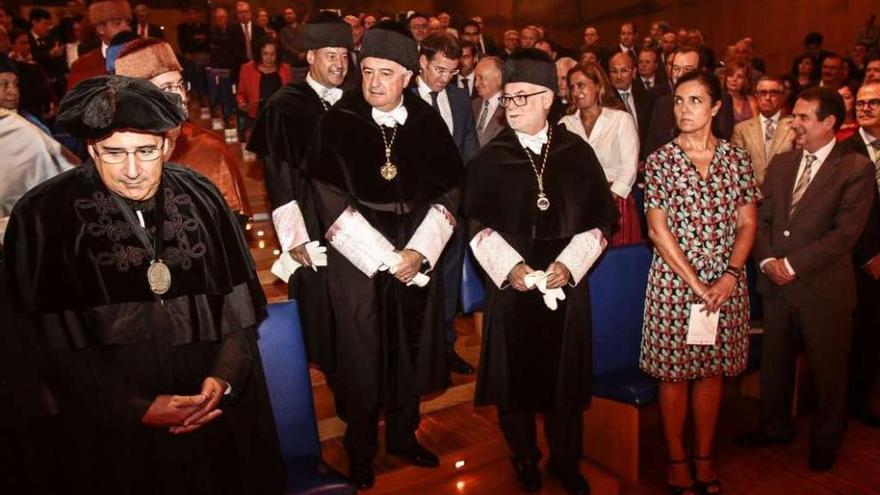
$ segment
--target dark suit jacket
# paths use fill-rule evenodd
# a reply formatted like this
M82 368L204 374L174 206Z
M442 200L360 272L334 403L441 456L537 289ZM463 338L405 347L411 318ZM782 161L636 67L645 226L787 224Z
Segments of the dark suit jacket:
M479 148L476 132L476 126L471 103L471 99L467 94L464 89L448 84L446 90L450 105L453 121L453 130L452 135L460 154L463 163L466 164L477 152ZM418 92L418 86L414 85L410 89L417 97L421 98Z
M149 23L147 26L147 33L148 37L160 39L164 39L164 32L159 26L155 24ZM131 31L134 33L139 35L141 27L139 23L133 22L131 26Z
M646 149L646 140L650 126L655 100L654 94L646 90L639 79L639 82L633 81L631 88L632 96L634 101L636 113L640 147L639 159L642 160L647 156Z
M858 240L854 249L854 262L858 270L875 256L880 254L880 195L875 187L874 191L871 211L866 226ZM859 132L855 134L841 144L844 149L852 152L860 154L870 159L870 155L864 142Z
M507 126L505 115L504 108L499 105L491 116L487 116L487 122L482 132L477 132L479 146L482 147L494 138L502 130ZM479 120L483 105L484 100L478 97L472 100L472 104L475 122L479 125Z
M233 51L237 60L239 61L239 66L248 61L244 31L242 25L235 21L228 26L229 45ZM268 35L263 28L258 26L252 21L251 24L251 59L255 60L259 60L258 46L261 40Z
M853 249L867 221L872 204L864 198L870 198L877 186L873 174L873 166L865 157L847 151L839 142L832 150L805 192L795 212L789 218L789 211L795 182L803 151L795 150L777 155L770 163L762 188L763 199L759 212L759 220L753 254L756 263L769 258L786 258L796 274L795 281L785 286L774 285L764 273L759 274L758 289L763 295L772 299L782 298L785 302L794 306L840 310L853 309L856 304L856 289L852 258Z
M666 94L656 99L648 132L645 142L645 156L649 155L676 137L678 133L673 110L673 94ZM730 140L734 129L733 108L733 103L729 94L725 94L722 99L721 107L718 113L713 119L712 127L715 136L722 139Z

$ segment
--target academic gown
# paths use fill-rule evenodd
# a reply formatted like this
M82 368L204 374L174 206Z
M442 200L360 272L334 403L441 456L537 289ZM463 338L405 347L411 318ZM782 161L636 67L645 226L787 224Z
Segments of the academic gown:
M303 80L285 85L271 97L257 117L247 149L262 156L267 189L273 211L283 208L295 201L299 204L308 200L309 189L305 185L307 179L300 167L319 121L326 111L321 99L307 82ZM334 351L336 329L330 307L325 268L311 269L306 268L297 270L288 282L290 298L298 300L303 330L303 335L309 361L318 365L332 382L336 367L336 357ZM306 230L310 239L326 244L314 215L304 216Z
M540 211L536 205L538 190L536 176L514 131L508 128L487 144L469 164L464 197L465 213L469 223L469 240L487 227L496 232L535 270L545 270L577 234L598 228L607 239L617 221L618 213L601 167L590 145L557 124L552 130L551 145L544 175L544 189L551 204L547 211ZM508 286L501 290L491 281L486 281L487 294L480 365L478 371L475 399L477 405L493 404L508 412L550 412L589 404L591 395L591 319L588 281L586 275L576 286L564 285L566 298L555 311L548 310L537 289L522 293Z
M371 117L371 108L358 88L345 95L321 120L304 164L315 196L307 208L313 208L320 223L320 231L325 233L348 207L355 209L397 249L403 249L434 204L442 205L449 212L456 212L462 167L455 145L442 118L417 96L404 92L404 104L408 112L406 123L398 128L390 159L399 168L396 178L386 181L378 171L385 162L384 145L380 128ZM335 349L340 387L336 394L338 411L356 407L360 410L394 409L418 401L418 396L448 386L450 382L442 312L443 279L437 270L430 273L431 281L425 288L406 286L383 271L369 278L329 245L327 273L331 304L337 327Z
M33 187L15 206L4 241L12 304L36 321L46 358L47 382L58 404L63 433L56 446L70 484L69 493L120 494L281 494L285 481L274 423L256 343L256 326L263 316L265 302L242 231L216 188L203 176L166 162L159 191L150 201L123 203L141 211L148 230L155 234L154 224L162 223L159 257L171 269L171 289L159 298L149 289L146 272L152 258L123 214L123 206L102 183L92 162ZM141 424L141 419L156 395L195 395L206 377L217 376L232 385L221 403L222 415L194 432L177 435Z

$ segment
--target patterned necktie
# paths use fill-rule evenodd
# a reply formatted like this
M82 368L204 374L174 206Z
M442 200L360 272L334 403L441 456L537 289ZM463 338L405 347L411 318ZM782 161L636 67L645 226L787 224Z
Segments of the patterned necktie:
M439 113L440 113L440 107L439 109L438 99L439 93L436 91L430 91L429 93L431 97L432 102L431 103L433 108Z
M487 123L489 103L486 99L483 103L477 127L477 132L482 133Z
M621 91L620 95L624 103L627 110L633 118L636 127L638 127L638 120L635 112L631 103L631 96L629 91Z
M767 119L765 127L764 137L765 159L769 161L770 157L770 152L775 135L776 129L776 124L773 119Z
M874 149L875 158L874 162L875 170L875 179L878 185L878 190L880 190L880 139L879 139L872 142L871 145Z
M805 163L803 171L795 186L792 197L791 206L789 212L789 216L791 216L797 208L798 204L809 185L812 173L811 169L813 164L817 158L815 155L810 154L806 154L804 159Z
M643 84L645 85L646 89L652 89L653 85L651 80L649 79L643 79Z

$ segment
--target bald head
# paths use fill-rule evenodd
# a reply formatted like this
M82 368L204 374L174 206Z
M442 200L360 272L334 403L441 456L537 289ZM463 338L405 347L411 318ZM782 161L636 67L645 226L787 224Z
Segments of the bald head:
M488 56L481 59L477 64L474 70L474 89L479 97L485 100L490 98L501 92L502 86L502 73L503 63L500 58L492 56Z

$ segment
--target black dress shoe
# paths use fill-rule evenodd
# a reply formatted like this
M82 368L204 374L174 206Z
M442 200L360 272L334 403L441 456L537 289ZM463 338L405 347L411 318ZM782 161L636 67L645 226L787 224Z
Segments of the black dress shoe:
M793 443L793 436L772 436L760 430L743 434L736 439L735 444L741 448L746 448L765 447L775 445L789 445Z
M566 493L574 495L588 495L592 492L588 482L576 466L562 468L548 464L547 468L551 475L552 475L560 481Z
M454 372L460 374L464 374L468 375L474 373L474 368L468 363L464 360L454 351L450 351L449 355L449 359L450 369Z
M834 466L836 459L836 451L833 449L813 446L810 450L809 455L809 470L816 472L822 472L829 471Z
M866 426L873 428L880 428L880 416L876 415L874 412L869 409L859 409L861 410L856 410L851 413L852 418Z
M516 477L523 491L530 493L535 493L541 491L541 478L536 459L526 458L511 458Z
M367 490L373 487L375 481L375 477L372 466L372 461L368 464L352 464L350 477L350 481L355 485L358 490Z
M413 464L421 467L434 468L439 466L439 460L436 455L417 442L414 442L406 448L402 450L389 450L388 454L396 455L404 457Z

